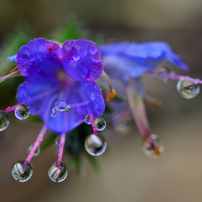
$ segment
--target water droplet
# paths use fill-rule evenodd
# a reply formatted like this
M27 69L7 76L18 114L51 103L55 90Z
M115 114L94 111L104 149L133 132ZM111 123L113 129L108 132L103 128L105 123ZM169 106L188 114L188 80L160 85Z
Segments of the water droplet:
M36 147L38 148L36 149L33 156L38 156L40 153L40 147ZM28 154L30 153L33 147L33 145L30 145L27 150Z
M61 136L58 136L55 141L55 142L59 147L61 140Z
M182 97L187 99L191 99L195 97L199 94L200 90L200 85L191 81L185 80L179 80L177 84L177 90Z
M144 154L152 158L156 158L160 157L162 153L164 150L163 144L158 136L154 134L152 134L146 138L143 138L142 143L142 147Z
M171 71L168 67L164 66L160 66L162 67L158 68L157 72L158 70L158 72L163 74L164 73L170 74L171 72ZM169 78L165 78L163 75L161 78L165 83L167 83L171 80Z
M116 125L113 126L115 127L113 127L115 131L122 135L125 135L129 133L131 127L130 126L130 121L127 120L123 122Z
M84 119L84 122L89 125L91 124L90 115L86 115Z
M29 117L30 112L29 107L23 104L22 105L18 105L16 109L14 111L16 118L20 119L18 120L23 120Z
M57 113L53 111L52 110L51 117L56 117L57 115Z
M80 59L80 55L78 54L76 55L74 55L72 56L74 61L76 62L77 61Z
M7 113L3 111L1 112L0 113L0 131L1 131L5 130L8 126L10 121L10 119Z
M55 110L62 113L63 112L69 112L70 110L70 105L67 105L67 103L63 101L59 102L55 108Z
M69 112L71 108L70 109L70 105L67 105L66 110L65 108L65 112Z
M65 111L67 106L66 102L62 101L58 103L56 107L56 110L59 112L64 112Z
M107 145L107 144L104 137L100 135L99 135L92 134L88 136L85 141L85 148L88 153L93 156L98 156L104 153L106 149Z
M66 165L62 162L61 162L59 167L55 166L57 165L57 162L55 162L49 167L48 171L48 175L50 179L54 182L58 182L57 183L64 181L68 175L68 173Z
M24 182L28 181L31 177L33 173L33 169L31 164L29 163L25 166L23 165L25 161L24 160L20 160L18 161L13 165L12 170L12 175L14 179L20 182Z
M106 121L101 117L94 119L93 123L95 124L97 130L99 131L103 131L106 127Z

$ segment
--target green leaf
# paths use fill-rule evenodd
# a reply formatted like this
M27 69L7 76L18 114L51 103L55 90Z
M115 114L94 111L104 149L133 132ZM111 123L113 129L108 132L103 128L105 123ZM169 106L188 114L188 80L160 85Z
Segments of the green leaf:
M56 138L59 137L55 134L52 134L48 136L42 143L40 147L41 151L43 151L53 144L54 143Z
M71 159L69 160L69 164L75 166L76 168L77 174L80 176L82 176L84 172L84 168L82 158L81 156L71 156Z
M101 170L101 166L97 158L98 157L91 156L91 155L86 153L88 159L95 170L95 171L99 173Z

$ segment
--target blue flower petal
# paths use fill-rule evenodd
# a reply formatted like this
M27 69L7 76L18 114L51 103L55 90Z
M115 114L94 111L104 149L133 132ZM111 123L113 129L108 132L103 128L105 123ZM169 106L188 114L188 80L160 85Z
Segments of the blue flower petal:
M16 62L16 60L17 54L14 55L7 58L7 61L12 62Z
M24 77L33 78L31 77L35 76L40 73L47 76L47 75L54 74L56 70L57 72L57 67L61 68L62 64L60 60L60 48L58 44L53 42L50 42L44 39L40 38L41 39L36 39L31 41L26 45L22 46L19 50L17 54L17 66L21 73Z
M101 62L101 54L96 44L90 41L84 40L69 40L63 44L61 53L63 60L64 68L67 74L72 78L76 80L92 80L92 81L96 79L102 74L103 66Z
M172 62L179 68L183 70L188 70L189 68L183 61L166 43L162 42L148 42L144 43L119 43L106 45L102 45L100 48L101 51L103 56L103 61L104 65L112 67L114 66L118 69L122 69L122 71L126 71L133 77L137 77L142 75L145 71L156 67L166 60L168 60Z
M50 82L49 82L47 78L40 76L36 78L38 79L34 79L30 81L26 81L21 84L18 89L17 94L17 99L21 104L21 102L25 102L26 105L29 106L31 115L32 114L39 114L43 105L44 99L45 98L51 93L48 92L52 92L55 88L56 90L58 83ZM28 102L31 101L30 103Z
M41 116L45 123L48 128L56 133L60 134L62 133L66 133L70 131L79 125L84 122L85 116L92 112L93 117L100 117L103 113L105 108L105 104L102 95L98 86L95 82L91 81L75 81L70 88L66 89L66 91L62 92L57 92L50 95L46 98L43 104L40 116ZM71 108L69 112L61 112L63 113L58 112L56 117L51 117L52 110L57 104L60 101L65 101Z

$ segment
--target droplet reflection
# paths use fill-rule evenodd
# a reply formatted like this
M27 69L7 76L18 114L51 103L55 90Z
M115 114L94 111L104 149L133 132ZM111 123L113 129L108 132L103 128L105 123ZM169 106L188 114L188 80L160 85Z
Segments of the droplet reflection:
M179 80L177 84L177 90L182 97L186 99L191 99L195 97L199 94L200 90L200 88L199 84L195 83L191 82L193 81L183 80Z
M162 153L164 150L163 144L158 136L154 134L152 134L146 138L143 138L142 143L142 147L144 154L152 158L156 158L160 157Z
M107 144L104 137L100 135L99 135L92 134L88 136L85 141L85 148L88 153L93 156L98 156L104 153L106 149L107 145Z

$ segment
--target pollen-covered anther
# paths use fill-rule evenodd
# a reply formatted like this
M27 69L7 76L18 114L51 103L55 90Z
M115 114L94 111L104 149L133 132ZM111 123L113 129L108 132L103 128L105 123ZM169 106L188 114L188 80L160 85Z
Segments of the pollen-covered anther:
M110 92L106 99L108 101L109 101L115 97L116 96L116 92L112 87L111 81L109 77L105 71L103 69L101 77L102 76L106 81L108 85Z
M111 93L107 96L106 100L109 101L114 98L115 98L116 94L116 92L113 88L110 92Z
M162 103L159 99L151 97L151 96L146 95L145 99L148 103L157 108L160 108L162 105Z

